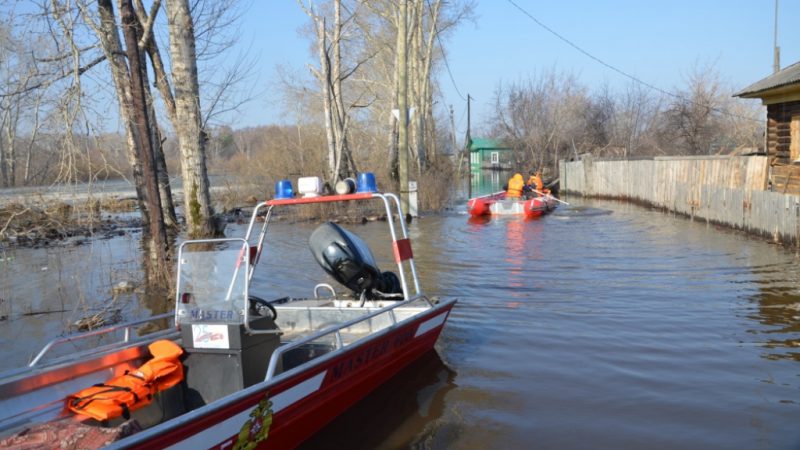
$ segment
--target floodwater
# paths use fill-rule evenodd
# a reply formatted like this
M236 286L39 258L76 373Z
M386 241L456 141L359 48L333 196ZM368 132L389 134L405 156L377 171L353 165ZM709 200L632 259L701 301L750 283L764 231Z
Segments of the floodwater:
M425 217L411 224L410 232L423 287L430 296L459 298L435 350L384 385L307 442L304 448L561 449L800 449L800 261L793 250L730 231L625 203L568 199L573 204L535 221L509 218L472 222L463 212ZM135 294L109 295L110 286L135 277L136 233L124 237L55 249L5 250L0 277L0 316L0 340L4 353L1 368L25 363L32 353L76 318L74 305L83 304L89 311L112 303L126 318L143 316L149 307L138 305ZM269 229L277 240L266 253L252 288L267 299L286 294L309 296L315 282L327 281L307 250L304 238L315 225L279 223ZM346 226L370 243L377 257L388 244L379 240L386 223ZM379 257L383 270L390 269L389 257ZM233 236L244 230L233 224L228 231ZM24 314L59 309L69 311L32 315Z

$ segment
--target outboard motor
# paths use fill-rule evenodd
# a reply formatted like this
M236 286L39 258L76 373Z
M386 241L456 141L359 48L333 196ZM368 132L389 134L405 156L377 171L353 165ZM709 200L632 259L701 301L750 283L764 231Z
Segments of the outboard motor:
M356 235L331 222L326 222L318 227L309 238L309 246L316 260L325 271L337 281L358 295L370 299L385 297L389 294L395 294L402 293L401 283L397 275L392 272L381 272L367 244Z

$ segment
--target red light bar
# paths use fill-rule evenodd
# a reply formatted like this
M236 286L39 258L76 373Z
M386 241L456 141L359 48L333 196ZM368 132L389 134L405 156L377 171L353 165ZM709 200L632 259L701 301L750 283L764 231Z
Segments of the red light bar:
M333 195L313 197L302 197L287 199L273 199L265 202L267 206L290 205L302 204L323 203L340 201L363 200L373 198L373 193L369 192L364 193L360 193L340 195Z

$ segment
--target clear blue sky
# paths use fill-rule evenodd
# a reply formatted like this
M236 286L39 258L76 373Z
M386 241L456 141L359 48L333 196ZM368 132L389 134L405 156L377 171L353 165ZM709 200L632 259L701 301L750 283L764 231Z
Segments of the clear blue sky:
M713 63L723 81L739 89L772 73L774 17L774 0L560 0L513 0L521 7L545 25L594 56L623 71L665 90L673 91L681 87L694 65ZM464 23L445 41L448 61L459 91L474 97L473 122L478 125L490 115L492 95L499 82L517 81L542 71L554 68L575 73L581 82L591 88L607 83L613 88L624 88L630 80L589 58L541 27L506 0L477 0L475 23ZM243 20L241 42L259 57L258 73L253 82L263 86L264 96L251 103L235 121L236 127L282 122L276 88L276 66L280 64L305 75L307 63L317 64L316 56L310 53L311 43L298 30L309 20L294 0L268 1L254 0ZM782 68L800 60L800 0L780 0L778 34ZM465 130L465 102L458 94L445 70L438 74L444 94L443 104L454 106L459 133Z

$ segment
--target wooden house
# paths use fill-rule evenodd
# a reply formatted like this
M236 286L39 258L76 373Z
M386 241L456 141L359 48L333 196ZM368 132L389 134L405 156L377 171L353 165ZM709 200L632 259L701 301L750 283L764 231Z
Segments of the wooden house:
M747 87L734 96L744 98L756 98L761 99L763 104L767 106L766 149L770 166L770 180L773 191L791 194L800 194L800 61L783 69Z
M515 162L513 149L504 145L498 141L486 138L472 138L470 145L470 166L472 171L478 171L483 169L500 170L512 170Z

